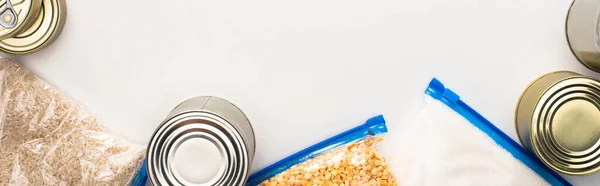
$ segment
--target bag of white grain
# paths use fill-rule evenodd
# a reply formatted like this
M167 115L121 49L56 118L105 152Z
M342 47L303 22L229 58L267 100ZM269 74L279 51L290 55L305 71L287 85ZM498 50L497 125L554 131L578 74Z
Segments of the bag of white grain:
M296 153L257 172L249 177L247 184L249 186L256 186L303 185L351 186L349 185L397 185L394 177L390 171L385 159L376 152L374 148L375 144L383 140L383 134L387 133L387 128L383 116L377 116L370 119L364 124L332 137Z
M453 186L478 185L494 186L517 185L551 185L558 186L571 184L548 168L544 164L460 99L458 95L446 88L439 80L433 79L426 91L426 101L417 118L413 124L403 128L393 129L390 133L397 132L386 140L389 144L381 144L400 185L436 186L441 185Z
M142 162L145 150L143 146L130 143L108 133L98 118L91 115L80 105L73 102L65 96L45 83L33 74L25 69L6 59L0 59L0 135L0 185L128 185Z

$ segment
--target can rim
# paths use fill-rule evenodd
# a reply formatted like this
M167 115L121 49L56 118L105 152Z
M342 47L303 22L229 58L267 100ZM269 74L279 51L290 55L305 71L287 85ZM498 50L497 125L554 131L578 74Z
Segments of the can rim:
M67 9L66 0L42 0L42 8L45 2L52 2L52 4L56 4L56 9L55 7L52 15L56 14L56 23L44 32L52 31L49 35L36 40L36 42L41 42L36 46L26 50L13 50L0 46L0 51L7 54L12 55L18 56L23 55L30 54L40 50L44 48L55 41L61 34L63 29L66 24L67 14ZM1 42L7 39L12 39L16 36L20 36L18 34L0 41ZM41 15L42 12L46 13L43 9L39 11ZM25 31L28 29L30 28L26 28Z
M581 59L576 53L572 46L571 42L569 38L568 24L570 20L569 17L570 19L571 12L574 5L577 0L573 0L570 5L568 10L567 13L566 19L564 23L565 37L570 50L572 54L580 64L584 65L586 68L595 72L600 73L600 69L595 69L590 66Z
M518 119L519 112L518 111L524 96L528 91L531 87L533 85L540 80L550 75L554 74L567 72L568 73L572 73L571 71L563 70L558 70L560 71L555 71L546 73L536 78L528 84L526 88L522 92L517 102L514 113L514 126L516 130L517 135L517 139L518 137L520 143L524 146L525 143L519 134ZM534 151L531 149L524 148L530 152ZM557 83L559 82L554 82L550 87L551 87ZM542 94L543 95L548 89L547 87ZM537 101L536 99L536 105L538 100L539 102L539 97ZM531 126L533 124L530 124L530 128Z
M252 157L254 157L256 153L256 139L255 134L256 134L253 126L248 115L238 106L232 102L228 100L218 96L207 95L205 96L197 96L186 99L182 102L177 104L174 108L178 108L186 102L193 99L201 97L205 97L217 99L225 102L232 106L243 115L244 115L244 120L248 122L252 135L253 145ZM204 112L201 108L197 110L193 110L195 111ZM211 113L220 117L224 117L215 113ZM179 114L177 114L172 116L171 117L175 116ZM242 138L244 141L246 140ZM204 106L205 105L201 106L204 107ZM239 130L238 133L240 132Z
M153 171L150 169L163 169L169 163L162 160L161 161L159 156L154 157L156 153L162 153L162 149L170 147L164 147L167 142L170 143L167 139L162 139L166 142L160 142L162 138L170 138L168 137L174 134L165 132L175 125L187 121L198 119L216 120L212 123L224 128L224 130L217 129L215 132L221 133L227 138L235 138L232 140L228 140L231 144L228 145L224 144L225 148L229 148L228 153L240 154L233 157L229 156L223 160L227 162L228 168L218 173L219 177L200 185L211 184L239 184L243 182L247 179L249 172L244 170L249 170L252 159L249 155L250 147L246 146L242 135L236 129L231 122L219 115L208 111L198 111L194 110L190 111L178 113L168 118L160 124L153 134L149 144L148 145L147 157L148 177L151 183L162 184L166 179L167 183L174 182L172 181L182 183L177 179L171 180L171 176L160 176L163 174L168 174L163 171ZM233 176L238 178L229 181L226 176ZM165 143L161 147L157 147L157 143ZM230 164L231 161L236 161L237 165ZM154 162L159 161L159 166ZM234 165L234 169L230 167ZM165 134L158 134L159 132ZM160 177L165 177L161 179Z
M0 35L0 39L4 39L12 37L19 34L24 31L30 28L37 18L37 17L41 11L42 3L43 0L28 0L30 1L29 10L23 19L25 20L16 26L6 33L1 36ZM19 16L17 15L16 20Z
M581 176L593 174L600 171L599 159L594 163L593 159L599 158L598 148L591 150L591 153L584 155L580 158L576 158L568 153L564 153L560 151L559 147L556 147L558 142L552 139L552 133L541 129L552 126L546 122L542 121L549 118L545 117L543 118L537 118L536 122L532 121L530 134L532 141L532 151L539 157L542 162L556 171L568 175ZM553 110L554 104L559 104L557 101L568 95L567 93L575 91L578 88L571 83L567 83L564 81L577 81L573 79L580 79L588 81L588 82L577 84L581 86L596 86L600 91L600 82L594 78L582 76L574 76L559 80L547 88L537 102L533 112L541 114L546 113L546 115ZM575 160L581 159L582 164L572 161L568 161L569 157ZM552 89L559 89L554 91L549 96L548 92ZM567 85L556 87L557 84L570 84L567 87ZM578 164L580 168L568 168ZM544 102L543 106L539 106L540 101ZM600 98L600 94L598 94L596 98ZM555 109L561 108L558 105ZM570 90L569 86L575 90ZM584 160L586 159L591 159L593 160ZM563 164L566 166L559 166Z

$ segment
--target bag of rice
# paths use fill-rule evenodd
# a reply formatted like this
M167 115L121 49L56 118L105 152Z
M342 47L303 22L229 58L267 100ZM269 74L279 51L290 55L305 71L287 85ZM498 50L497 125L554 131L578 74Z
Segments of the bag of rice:
M383 116L377 116L370 119L364 124L337 135L298 152L255 173L248 178L247 186L268 186L291 185L316 185L339 186L362 185L397 185L395 178L390 171L385 159L376 152L374 148L375 144L383 140L382 134L388 133Z
M461 100L459 96L447 88L438 80L433 79L426 91L426 102L414 123L407 127L401 129L386 141L393 143L390 148L386 148L386 144L382 144L383 149L396 151L386 154L400 185L436 186L441 185L455 186L476 185L496 186L513 185L526 185L530 186L539 185L572 185L559 175L548 168L539 160Z
M82 106L71 101L65 96L45 83L33 74L5 58L0 60L0 185L125 185L129 184L143 160L145 150L143 146L130 143L107 132L101 122L95 117L89 114Z

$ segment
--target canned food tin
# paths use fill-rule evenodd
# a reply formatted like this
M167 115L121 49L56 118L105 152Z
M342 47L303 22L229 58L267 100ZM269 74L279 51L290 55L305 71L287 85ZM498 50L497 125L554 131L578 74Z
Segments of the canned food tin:
M42 0L23 0L19 1L11 0L5 0L0 6L0 40L12 37L17 34L27 29L34 23L38 16L41 10Z
M255 152L255 141L253 129L245 114L237 107L229 102L217 97L196 97L183 102L172 110L165 121L155 131L148 146L147 159L147 170L149 182L155 185L229 185L233 186L245 184ZM193 154L188 150L196 151L198 154ZM187 169L187 172L182 169Z
M600 171L600 81L569 71L559 71L542 76L530 84L523 93L517 105L515 116L516 129L521 143L530 151L536 154L544 164L558 172L570 175L588 175Z
M600 28L600 1L596 0L574 0L567 16L566 27L567 40L572 51L581 63L592 70L600 72Z
M10 54L19 55L28 54L39 50L53 42L60 34L64 26L66 19L66 13L67 15L65 0L42 0L41 6L41 10L32 24L26 29L12 37L0 40L0 51Z

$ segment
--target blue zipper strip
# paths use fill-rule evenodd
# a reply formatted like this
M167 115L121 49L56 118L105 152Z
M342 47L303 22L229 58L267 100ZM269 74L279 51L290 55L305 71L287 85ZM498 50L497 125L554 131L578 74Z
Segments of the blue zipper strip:
M383 115L379 115L367 120L366 123L351 129L325 140L287 157L249 176L246 186L256 186L297 164L304 162L331 150L349 143L353 142L383 133L387 133L387 129Z
M425 93L429 95L433 98L442 102L461 115L476 127L485 133L495 141L499 145L505 149L548 182L549 183L554 186L571 186L571 184L555 172L547 167L536 157L521 146L484 117L462 101L458 95L443 85L440 81L434 78L430 83Z

